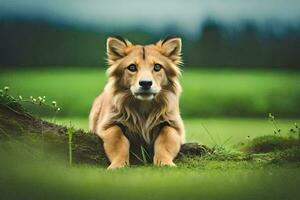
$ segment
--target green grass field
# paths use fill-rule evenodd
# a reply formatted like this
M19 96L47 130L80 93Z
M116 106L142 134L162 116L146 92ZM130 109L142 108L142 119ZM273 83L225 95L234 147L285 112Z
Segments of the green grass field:
M10 141L0 144L0 199L134 199L149 199L154 200L175 199L250 199L300 199L299 189L300 177L299 162L278 164L274 163L268 163L259 157L254 160L197 160L189 159L179 162L177 168L158 168L151 165L127 168L115 171L108 171L99 166L77 165L69 166L64 156L50 150L38 141ZM187 142L197 142L211 146L225 147L226 151L235 152L234 145L241 142L260 136L273 134L274 127L267 117L269 112L275 113L277 124L285 135L295 122L300 123L300 73L276 71L192 70L185 69L182 79L183 91L181 104L187 135ZM80 69L60 68L48 69L11 70L0 72L0 87L10 85L10 93L17 96L22 94L24 99L30 96L46 96L47 101L56 100L63 111L56 117L56 122L70 126L70 121L73 126L88 130L88 122L87 117L92 100L101 90L106 81L104 71L93 68ZM52 120L52 113L37 106L29 104L28 108L38 115L44 115L46 119Z
M196 70L184 69L182 78L183 92L181 100L181 108L183 116L188 117L264 117L270 112L282 117L300 117L300 112L299 106L300 98L300 72L272 71L267 71L211 70ZM105 73L103 69L89 68L58 68L32 69L23 69L2 71L0 75L0 87L7 85L11 87L11 93L15 95L23 95L24 97L45 95L50 100L56 100L62 108L60 116L79 116L84 117L88 115L91 103L96 96L101 92L106 81Z
M300 198L298 190L300 179L300 172L299 165L288 164L282 165L270 164L266 165L259 159L253 162L247 161L209 161L201 160L197 161L189 160L182 163L178 163L178 168L160 168L149 165L129 168L113 171L108 171L102 167L97 166L79 165L74 165L70 167L62 155L56 154L54 150L47 150L47 147L42 144L34 142L9 141L5 143L1 142L0 155L0 185L1 199L73 199L99 199L103 200L108 199L147 199L151 200L178 199L218 199L222 200L247 199L277 200L288 199L295 200Z
M226 147L230 147L240 142L245 141L251 139L255 137L273 134L274 130L274 126L273 125L268 118L259 119L245 118L240 119L238 118L231 118L227 119L223 118L188 118L184 120L188 142L197 142L211 146L220 145L225 145ZM72 126L86 130L88 130L88 118L81 118L75 117L73 118L60 118L56 119L56 122L63 125L70 126L70 121ZM278 126L282 131L282 133L287 133L291 127L293 127L295 123L300 124L300 119L278 119L276 121Z

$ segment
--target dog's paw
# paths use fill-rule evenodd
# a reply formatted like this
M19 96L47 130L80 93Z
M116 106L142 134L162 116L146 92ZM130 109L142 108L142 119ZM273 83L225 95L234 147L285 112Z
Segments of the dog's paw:
M118 169L123 168L127 166L128 166L127 162L117 162L115 163L111 163L107 169L110 170Z
M154 165L159 166L163 166L176 167L176 164L171 160L156 158L154 158Z

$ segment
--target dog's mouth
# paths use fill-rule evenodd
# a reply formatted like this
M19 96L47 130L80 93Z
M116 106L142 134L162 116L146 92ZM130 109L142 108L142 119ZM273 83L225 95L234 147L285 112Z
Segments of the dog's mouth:
M139 91L141 92L135 92L134 95L137 99L141 100L145 100L147 101L151 100L155 97L156 93L143 91Z

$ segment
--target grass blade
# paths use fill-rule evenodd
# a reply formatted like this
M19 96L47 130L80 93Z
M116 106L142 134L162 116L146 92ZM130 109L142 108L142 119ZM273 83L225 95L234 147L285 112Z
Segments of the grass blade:
M147 160L144 148L143 147L142 145L141 147L141 152L143 160L143 163L146 165L147 164Z
M142 159L137 155L133 152L131 151L130 153L136 157L140 162L144 163L143 159Z

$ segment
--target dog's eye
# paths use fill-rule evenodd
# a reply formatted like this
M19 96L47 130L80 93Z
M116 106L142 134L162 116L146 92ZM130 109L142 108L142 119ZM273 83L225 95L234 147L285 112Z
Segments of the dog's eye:
M161 70L162 66L159 64L155 64L154 67L154 71L158 72L159 71Z
M137 70L137 66L134 64L132 64L128 66L127 69L131 71L132 72L138 71Z

